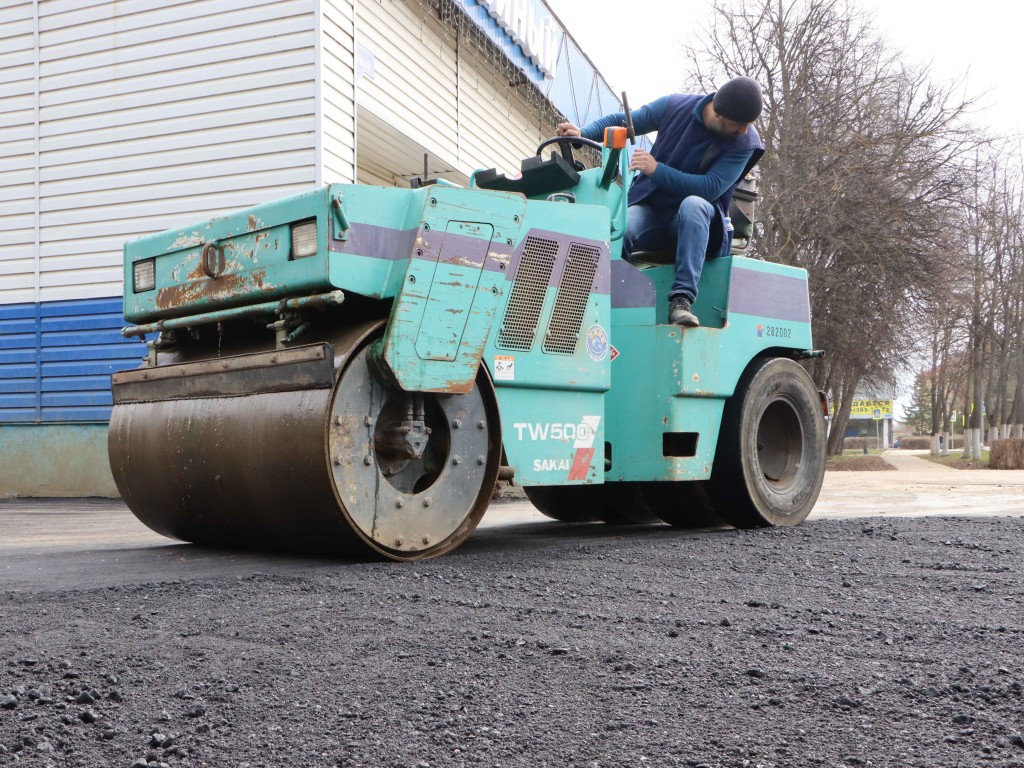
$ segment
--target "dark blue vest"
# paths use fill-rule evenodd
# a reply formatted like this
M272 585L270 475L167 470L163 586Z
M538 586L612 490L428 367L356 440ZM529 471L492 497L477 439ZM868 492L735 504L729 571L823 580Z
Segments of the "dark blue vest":
M723 137L707 129L701 120L695 119L694 110L707 97L702 95L675 94L669 97L669 102L658 128L658 135L652 149L652 155L656 160L685 173L703 174L720 155L754 150L743 172L722 196L712 202L716 210L716 221L712 223L708 254L727 253L732 234L725 231L725 221L734 192L739 182L756 164L764 154L764 146L756 130L753 126L743 135ZM629 190L628 203L632 205L642 202L656 207L677 208L683 199L679 195L656 187L650 177L639 173ZM697 153L692 150L704 144L705 150Z

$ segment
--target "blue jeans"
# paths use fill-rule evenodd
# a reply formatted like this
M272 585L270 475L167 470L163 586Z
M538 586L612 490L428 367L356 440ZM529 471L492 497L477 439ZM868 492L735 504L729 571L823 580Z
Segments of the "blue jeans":
M711 203L697 196L689 196L683 200L677 209L652 207L641 203L628 207L628 221L623 243L623 255L628 261L633 251L660 250L675 243L676 250L674 279L668 295L669 300L682 296L692 302L697 296L697 286L707 254L711 223L714 218L715 210Z

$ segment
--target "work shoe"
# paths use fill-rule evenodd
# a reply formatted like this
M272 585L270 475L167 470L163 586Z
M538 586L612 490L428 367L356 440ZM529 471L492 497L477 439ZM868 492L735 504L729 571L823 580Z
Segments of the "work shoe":
M670 300L669 313L669 323L687 327L695 327L699 325L699 321L696 315L692 312L690 300L683 296L679 296Z

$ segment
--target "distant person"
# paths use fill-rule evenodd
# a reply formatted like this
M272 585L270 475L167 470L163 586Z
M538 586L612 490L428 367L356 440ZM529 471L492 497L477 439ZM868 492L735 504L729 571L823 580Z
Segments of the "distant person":
M660 249L676 243L675 274L669 294L669 323L694 327L700 323L692 308L705 259L729 254L732 237L731 228L727 226L729 206L736 186L764 155L764 145L752 124L762 112L762 92L757 82L750 77L737 77L724 84L717 92L705 95L675 94L663 97L631 112L636 135L659 132L650 153L639 148L634 151L629 168L643 172L635 178L628 195L628 224L623 243L623 256L628 260L635 251ZM599 141L607 127L624 125L624 113L614 113L598 119L581 129L568 122L557 125L558 136L581 136Z

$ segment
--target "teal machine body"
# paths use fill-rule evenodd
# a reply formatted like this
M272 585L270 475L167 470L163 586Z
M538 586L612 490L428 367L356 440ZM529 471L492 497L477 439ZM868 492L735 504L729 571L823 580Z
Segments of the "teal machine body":
M479 171L468 189L435 182L407 190L336 184L182 228L130 241L124 246L126 335L145 336L150 354L140 369L114 375L110 452L115 479L133 512L157 531L190 541L337 551L368 548L393 560L433 556L457 546L479 522L499 478L521 486L540 510L559 520L749 526L799 523L814 505L824 468L824 424L820 397L796 359L813 355L807 276L803 270L734 255L707 261L694 309L702 325L689 329L664 323L673 268L662 255L635 254L631 264L621 257L626 214L626 153L611 131L598 167L582 170L563 140L560 153L525 160L520 178Z

